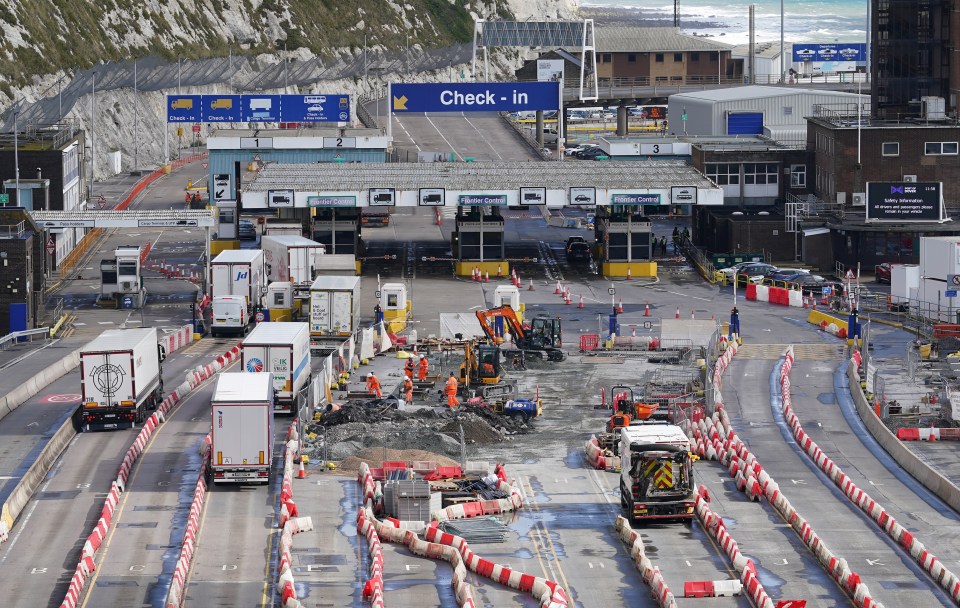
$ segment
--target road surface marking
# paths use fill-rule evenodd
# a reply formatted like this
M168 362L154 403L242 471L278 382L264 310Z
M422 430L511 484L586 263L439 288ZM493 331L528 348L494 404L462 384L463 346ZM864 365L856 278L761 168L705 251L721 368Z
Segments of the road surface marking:
M864 560L871 566L885 566L885 564L878 559L873 560L869 559Z
M707 302L712 302L713 300L708 298L704 298L676 292L671 291L667 291L667 293L680 296L686 298L690 298Z

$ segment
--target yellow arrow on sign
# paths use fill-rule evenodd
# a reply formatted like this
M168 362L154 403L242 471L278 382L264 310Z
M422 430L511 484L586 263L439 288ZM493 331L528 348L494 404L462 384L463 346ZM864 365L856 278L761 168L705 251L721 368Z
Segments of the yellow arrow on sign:
M398 98L394 96L393 100L394 110L405 110L407 109L405 105L408 99L405 95Z

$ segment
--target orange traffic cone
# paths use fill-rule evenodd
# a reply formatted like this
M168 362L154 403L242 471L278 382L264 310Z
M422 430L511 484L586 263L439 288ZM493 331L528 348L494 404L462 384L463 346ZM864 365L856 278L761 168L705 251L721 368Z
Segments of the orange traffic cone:
M528 291L533 291L535 290L534 285L532 278L531 277L528 289Z
M649 317L650 315L650 311L649 304L646 304L645 309L644 315L645 317Z
M567 305L571 304L571 300L570 295L568 290L564 295L564 303Z
M557 282L555 289L555 294L558 295L563 293L560 282L558 279Z
M584 308L583 296L582 293L579 297L578 309L579 308Z
M502 276L502 269L500 264L498 264L497 271L497 276L498 278Z
M695 319L695 311L692 310L691 313L691 319Z
M621 298L618 303L617 309L616 310L618 314L622 314L623 313L622 298Z
M489 272L487 271L485 275L485 282L489 283Z
M675 318L678 319L680 318L680 313L679 306L677 306L676 311Z
M635 337L636 335L636 326L631 326L632 328L632 337Z
M301 456L298 474L298 479L305 479L306 477L306 472L304 466L303 458Z
M627 271L627 275L626 277L628 280L632 278L631 275L631 269L629 265Z
M803 308L809 308L809 306L808 301L806 297L803 297Z

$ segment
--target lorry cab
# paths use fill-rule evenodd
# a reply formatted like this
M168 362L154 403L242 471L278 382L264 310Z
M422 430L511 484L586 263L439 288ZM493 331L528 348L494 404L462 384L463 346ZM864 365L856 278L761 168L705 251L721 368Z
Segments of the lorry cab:
M694 517L695 494L696 490L693 474L689 440L681 429L674 425L654 422L647 423L621 428L620 449L622 464L620 488L622 508L626 517L632 520L659 519L671 519L690 520Z
M213 299L213 321L210 334L214 337L224 334L245 334L249 324L249 314L247 308L247 302L245 296L218 296Z

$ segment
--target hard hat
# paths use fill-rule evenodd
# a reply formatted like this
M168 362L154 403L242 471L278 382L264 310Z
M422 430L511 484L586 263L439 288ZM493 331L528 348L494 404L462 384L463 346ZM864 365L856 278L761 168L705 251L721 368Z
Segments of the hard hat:
M421 354L420 357L420 359L425 359L425 355Z

